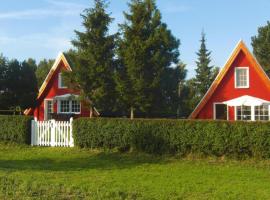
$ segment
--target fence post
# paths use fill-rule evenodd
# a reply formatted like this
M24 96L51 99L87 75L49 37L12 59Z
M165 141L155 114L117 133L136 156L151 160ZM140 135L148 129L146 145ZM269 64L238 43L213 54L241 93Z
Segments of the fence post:
M73 132L73 119L71 116L69 124L70 126L70 141L69 139L70 143L70 145L69 143L70 147L74 147L74 143Z
M34 146L34 135L36 134L35 127L35 122L37 121L33 120L31 122L31 146Z
M56 121L55 120L51 120L51 128L50 126L51 130L51 138L49 139L51 139L50 143L52 147L55 147L56 143L55 138L55 133Z

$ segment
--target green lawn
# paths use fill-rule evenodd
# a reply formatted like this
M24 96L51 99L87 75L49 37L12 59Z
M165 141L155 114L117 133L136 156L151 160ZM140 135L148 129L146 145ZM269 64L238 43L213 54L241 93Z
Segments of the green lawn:
M184 159L155 157L143 154L138 154L132 153L122 154L114 152L102 152L86 150L82 150L75 148L34 148L25 146L5 145L0 145L0 199L269 199L270 195L270 161L224 161L212 159Z

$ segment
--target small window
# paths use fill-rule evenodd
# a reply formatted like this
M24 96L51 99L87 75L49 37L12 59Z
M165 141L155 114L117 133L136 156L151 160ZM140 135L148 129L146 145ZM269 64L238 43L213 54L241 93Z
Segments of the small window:
M67 88L64 82L62 75L62 73L59 73L58 78L58 87L61 88Z
M72 113L79 114L81 112L81 108L80 101L74 100L60 100L59 105L59 112L62 113Z
M269 106L267 105L264 105L260 106L255 106L255 120L266 121L270 120L269 119Z
M251 106L237 106L236 109L236 116L237 120L245 120L247 121L251 120Z
M67 100L61 100L60 103L60 112L63 113L70 113L70 108L69 101Z
M80 113L80 102L75 100L72 100L71 103L71 109L72 113Z
M247 67L236 67L235 70L235 88L248 88L249 86L249 68Z

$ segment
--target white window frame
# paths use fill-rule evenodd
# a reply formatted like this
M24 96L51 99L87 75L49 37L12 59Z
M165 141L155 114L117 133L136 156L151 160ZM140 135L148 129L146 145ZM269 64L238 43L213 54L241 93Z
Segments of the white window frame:
M220 104L225 105L224 103L220 102L216 102L214 103L213 104L213 119L216 120L216 105ZM227 120L229 120L229 112L228 105L226 106L227 110Z
M44 120L48 120L47 106L48 106L47 102L50 101L52 102L52 110L53 112L51 113L54 113L54 108L53 99L44 99Z
M270 105L266 105L268 108L268 116L268 120L254 120L256 121L270 121ZM255 114L255 110L256 106L254 106L254 119L256 118ZM263 116L267 116L267 115L256 115L260 117Z
M234 106L235 117L235 121L255 121L255 106L249 106L247 107L251 107L251 119L249 120L238 120L237 117L237 107L239 106ZM242 105L241 107L241 116L242 114Z
M249 67L235 67L234 74L234 80L235 84L234 84L236 89L247 88L251 87L250 86L250 78ZM238 69L246 69L247 71L247 86L237 86L237 74L236 76L237 72Z
M63 89L67 88L67 86L63 86L62 83L62 74L61 71L58 75L58 88Z
M80 104L80 112L72 112L72 101L74 101L74 100L60 99L62 100L58 100L57 103L57 113L60 114L78 114L76 115L81 114L81 103L79 100ZM61 101L69 101L69 112L61 112Z

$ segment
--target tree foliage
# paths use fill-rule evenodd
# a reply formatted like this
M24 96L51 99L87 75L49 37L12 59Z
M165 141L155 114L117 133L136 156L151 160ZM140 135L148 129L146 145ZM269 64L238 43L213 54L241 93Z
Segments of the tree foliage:
M53 59L44 59L40 61L37 67L36 72L35 72L38 84L38 87L40 87L44 81L50 70L53 65L55 60Z
M14 60L8 61L6 58L2 57L0 59L0 69L1 73L0 80L0 109L4 110L9 109L16 107L21 107L19 108L24 109L34 106L37 95L37 82L35 74L35 69L33 59L27 61L19 62L18 60Z
M133 111L142 112L149 115L162 104L166 101L165 92L162 91L163 88L162 83L163 78L169 70L168 68L173 64L177 64L179 53L178 49L180 42L172 34L168 29L166 24L161 21L161 13L157 8L154 0L132 0L129 4L129 13L125 12L124 15L126 20L125 23L120 25L121 36L118 42L118 56L120 65L118 69L117 84L117 89L122 99L131 112L131 118L133 118Z
M76 66L73 66L72 79L72 83L78 83L77 87L81 88L82 96L89 100L91 105L96 107L103 115L109 115L114 111L115 101L114 83L113 79L115 68L115 62L114 55L116 35L109 35L109 26L113 19L110 16L106 11L107 6L106 1L100 0L95 0L94 8L86 9L83 15L81 15L83 19L84 32L75 31L77 38L71 42L74 45L76 54Z
M210 65L211 59L210 57L211 53L206 47L206 41L205 34L206 33L202 32L201 45L199 50L197 53L198 59L196 62L197 67L195 71L196 71L196 77L195 82L196 80L196 85L198 93L198 94L201 98L207 91L211 85L215 77L215 75L213 72L213 66Z
M266 25L258 28L258 33L257 35L252 37L251 40L252 40L253 52L257 59L264 69L268 76L270 76L270 22L268 21Z

